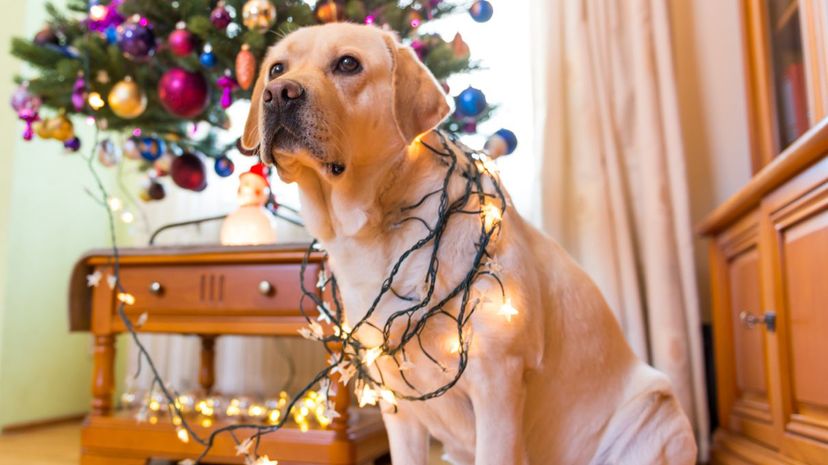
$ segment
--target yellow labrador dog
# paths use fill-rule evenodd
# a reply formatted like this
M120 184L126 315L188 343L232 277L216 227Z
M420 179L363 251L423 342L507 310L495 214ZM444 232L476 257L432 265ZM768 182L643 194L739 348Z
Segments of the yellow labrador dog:
M467 369L457 384L442 396L423 402L400 402L395 412L384 414L394 465L426 465L430 435L444 444L447 460L457 464L492 465L662 464L687 465L695 462L696 448L691 427L676 400L666 377L636 359L596 286L555 242L525 222L511 206L506 207L499 236L493 248L504 284L518 312L508 324L501 315L478 311L471 320L473 335ZM269 50L256 85L242 143L247 148L259 147L263 161L275 164L281 179L299 186L305 225L327 250L341 288L348 321L360 321L397 258L423 235L424 224L401 222L403 208L426 198L417 208L417 217L436 218L438 198L425 195L441 188L447 169L419 140L439 147L442 137L433 130L450 112L444 92L409 47L401 46L392 35L372 26L332 24L294 31ZM435 297L446 291L467 268L480 227L478 216L468 215L449 224L439 256L441 265ZM396 293L421 299L430 250L409 258L395 281ZM452 376L417 354L411 354L414 366L409 375L416 383L440 385ZM379 323L406 304L397 296L387 295L371 318ZM450 330L437 328L424 335L426 345L437 345ZM379 336L367 332L357 337L368 345ZM460 179L452 180L450 195L459 196ZM406 389L390 369L393 388Z

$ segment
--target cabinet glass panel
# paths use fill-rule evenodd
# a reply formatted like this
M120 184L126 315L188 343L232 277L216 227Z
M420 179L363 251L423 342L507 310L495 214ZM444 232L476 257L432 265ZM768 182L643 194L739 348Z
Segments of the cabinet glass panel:
M800 22L800 2L796 0L767 0L768 9L771 57L773 69L774 86L780 147L783 150L805 132L810 127L808 102L803 53L803 43Z

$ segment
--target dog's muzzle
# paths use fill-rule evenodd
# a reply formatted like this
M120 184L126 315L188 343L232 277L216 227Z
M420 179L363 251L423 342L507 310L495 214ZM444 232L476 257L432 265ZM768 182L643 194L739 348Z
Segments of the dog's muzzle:
M275 163L273 156L273 149L291 151L301 147L305 136L303 132L302 115L307 99L307 94L303 86L297 82L289 79L276 79L268 83L262 94L263 126L263 135L261 155L263 161L267 163Z

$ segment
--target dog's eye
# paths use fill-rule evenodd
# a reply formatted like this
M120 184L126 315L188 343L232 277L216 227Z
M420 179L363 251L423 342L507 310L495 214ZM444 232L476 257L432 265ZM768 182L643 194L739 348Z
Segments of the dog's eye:
M341 164L337 163L328 163L328 168L330 171L334 176L338 176L345 172L345 166Z
M285 67L283 63L277 63L273 65L272 65L269 71L269 74L271 78L277 76L285 72Z
M362 68L360 63L355 57L348 55L340 57L335 66L335 71L340 73L347 74L355 74L359 72Z

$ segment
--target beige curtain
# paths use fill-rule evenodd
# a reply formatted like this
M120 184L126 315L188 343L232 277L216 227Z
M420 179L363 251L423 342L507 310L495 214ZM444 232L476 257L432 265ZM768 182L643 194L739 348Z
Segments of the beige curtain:
M670 27L667 0L534 0L536 128L541 159L542 225L581 263L602 289L637 354L670 377L683 407L696 429L702 461L707 459L709 430L704 383L700 317L692 253L692 228L689 221L687 184L671 52Z

